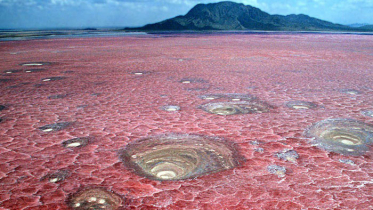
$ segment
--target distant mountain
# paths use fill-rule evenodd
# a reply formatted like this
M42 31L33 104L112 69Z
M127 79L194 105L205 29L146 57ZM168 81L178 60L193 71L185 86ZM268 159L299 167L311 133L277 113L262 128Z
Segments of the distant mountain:
M184 16L179 16L156 23L137 28L126 28L126 30L147 30L151 31L158 30L269 30L280 31L284 30L291 31L321 31L342 30L346 31L357 30L351 27L333 23L310 17L302 14L296 15L293 14L285 16L281 15L271 15L257 8L239 3L226 1L224 2L205 4L199 4L194 7Z
M373 25L365 25L360 27L357 29L366 30L373 31Z
M355 24L351 24L347 25L347 26L355 28L356 28L362 27L370 24L365 23L353 23Z

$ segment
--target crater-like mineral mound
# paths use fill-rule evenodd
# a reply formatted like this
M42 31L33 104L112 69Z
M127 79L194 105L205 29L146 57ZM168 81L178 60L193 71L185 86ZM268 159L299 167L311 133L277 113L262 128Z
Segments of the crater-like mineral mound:
M334 152L346 155L350 155L357 156L362 155L369 150L368 145L373 143L373 126L356 120L350 119L325 119L327 120L320 121L314 124L307 129L305 133L306 137L313 137L314 139L312 143L320 148L324 149L328 151Z
M311 102L305 101L290 101L286 103L286 106L293 109L312 109L317 108L317 104Z
M227 102L209 103L202 105L200 108L207 112L214 114L221 115L226 115L243 114L264 113L269 112L273 107L270 105L264 102L258 101L249 101L251 102L244 101L240 101L238 102Z
M70 196L69 200L68 201L68 205L73 209L81 210L102 209L111 210L115 210L122 206L123 201L122 197L115 193L102 188L85 188Z
M126 166L131 169L137 174L155 180L179 180L192 178L229 169L239 166L244 159L239 154L232 143L219 138L187 134L169 134L150 137L138 140L129 144L122 150L119 153L121 159Z

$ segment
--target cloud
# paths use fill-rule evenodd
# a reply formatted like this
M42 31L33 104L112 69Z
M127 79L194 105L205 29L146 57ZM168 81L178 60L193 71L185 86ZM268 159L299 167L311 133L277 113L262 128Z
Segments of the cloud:
M80 5L84 2L81 0L50 0L50 4L55 5L63 5L61 6L69 5L78 6L76 5Z
M372 9L373 7L373 1L369 0L348 0L346 1L336 2L333 6L334 9L345 10L359 9L360 10Z
M347 0L348 3L357 4L361 4L365 6L373 6L373 1L369 0Z
M20 6L39 5L46 5L50 4L67 5L76 5L82 2L82 0L0 0L0 6Z
M223 0L0 0L0 28L31 27L89 27L112 26L139 26L160 21L180 15L184 15L194 6L199 3L212 3L221 1ZM271 14L279 14L283 15L304 13L310 16L337 23L372 22L373 18L371 12L373 8L373 0L289 0L285 2L280 2L277 0L236 0L235 2L253 6Z
M12 6L16 5L21 6L30 6L35 5L39 2L36 0L0 0L0 7L1 5L4 6Z

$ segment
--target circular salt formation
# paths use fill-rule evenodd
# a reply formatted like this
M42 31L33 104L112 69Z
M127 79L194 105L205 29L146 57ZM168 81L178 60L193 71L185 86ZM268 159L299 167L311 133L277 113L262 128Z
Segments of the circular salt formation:
M366 146L373 143L373 126L364 123L356 120L348 119L328 119L316 123L311 126L306 130L305 135L308 137L313 137L314 139L313 144L320 148L324 149L328 151L339 153L345 155L350 155L357 156L362 155L370 149Z
M49 124L38 128L44 132L58 131L64 129L70 125L71 125L71 122L61 122L59 123Z
M48 78L44 78L41 80L45 82L48 81L53 81L62 80L66 78L64 77L50 77Z
M3 73L8 74L17 73L21 71L22 70L6 70L4 71L3 72Z
M25 66L38 66L51 65L51 63L49 62L30 62L26 63L22 63L18 65Z
M186 84L193 83L207 83L209 82L205 80L200 78L184 78L182 79L178 82Z
M231 102L211 103L205 104L200 107L202 109L207 112L214 114L221 115L246 114L259 113L264 113L269 112L271 108L274 108L272 106L264 102L256 101L251 101L249 102L243 101L241 102Z
M83 147L87 145L88 145L91 140L91 138L89 137L82 137L78 138L75 138L62 142L62 146L66 148L72 148Z
M70 197L68 200L68 204L72 209L83 210L89 210L93 209L97 210L101 209L104 210L115 210L122 206L123 201L122 197L113 192L107 190L102 188L85 188L87 189L83 189L72 195Z
M136 72L131 72L131 74L138 75L143 75L151 73L148 71L134 71Z
M44 69L28 69L24 71L27 73L31 73L40 72L47 71Z
M138 140L127 145L126 148L119 152L120 158L127 167L133 170L137 174L155 180L180 180L192 178L233 168L240 165L244 158L239 155L233 144L228 142L223 139L196 135L184 134L171 134L167 135L159 135Z
M352 95L357 95L363 93L361 91L354 89L341 89L340 92Z
M293 109L313 109L317 107L317 105L311 102L303 101L290 101L286 103L286 106Z
M180 109L180 107L175 105L167 105L162 107L161 108L161 109L167 111L172 112L181 110Z

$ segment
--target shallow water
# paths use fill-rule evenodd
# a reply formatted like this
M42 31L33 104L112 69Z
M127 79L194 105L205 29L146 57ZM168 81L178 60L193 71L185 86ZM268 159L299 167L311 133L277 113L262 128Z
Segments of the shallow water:
M48 39L56 39L63 38L61 39L72 38L86 38L109 37L119 37L134 36L147 38L164 37L173 37L182 36L184 37L197 35L208 35L212 36L217 35L232 35L236 34L255 35L287 35L310 34L327 34L362 35L373 35L373 33L369 32L339 32L317 31L291 32L293 31L224 31L164 31L142 32L136 32L124 31L121 29L105 29L93 30L68 29L64 30L25 30L21 31L15 30L0 30L0 41L18 41L25 40Z
M350 34L220 34L194 34L150 35L96 38L66 38L0 42L0 49L0 106L0 186L0 207L9 209L77 209L93 205L98 208L109 207L121 209L373 209L373 154L369 130L373 122L368 110L373 110L373 36ZM232 159L228 154L233 149L202 142L208 146L197 145L186 148L180 143L172 153L167 145L167 152L176 155L178 161L170 162L164 152L144 154L147 167L166 179L196 168L205 172L190 179L158 181L147 178L121 162L120 153L128 145L161 135L185 136L189 134L220 139L233 144L240 156L239 163L225 169L211 167ZM327 134L336 139L340 148L359 149L351 144L364 144L364 152L357 155L341 154L327 146L316 145L321 137L307 136L307 129L324 119L353 119L359 121L352 130L334 131ZM205 164L195 164L201 155L211 158ZM153 145L152 150L159 151L164 145L163 141L157 141L158 146ZM265 104L265 112L261 109L247 104ZM144 155L135 151L129 153L136 159ZM220 105L213 111L206 111L205 107L214 107L215 102ZM209 167L216 171L203 170L198 167ZM355 139L364 135L362 142Z
M0 41L11 41L30 40L43 39L76 38L102 37L112 37L133 36L137 36L146 35L146 32L127 32L119 30L110 29L90 30L76 30L70 29L72 30L25 30L21 31L15 30L0 30Z

